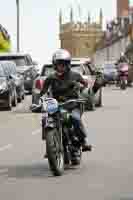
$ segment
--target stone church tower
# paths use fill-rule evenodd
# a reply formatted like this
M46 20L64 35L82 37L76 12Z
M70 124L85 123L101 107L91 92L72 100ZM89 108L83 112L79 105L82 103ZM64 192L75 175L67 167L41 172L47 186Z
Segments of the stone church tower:
M63 24L63 18L61 10L60 13L59 19L60 29L60 34L61 48L67 49L71 53L72 57L90 57L94 54L96 45L100 40L103 36L103 34L104 34L102 29L103 21L103 16L102 11L100 8L99 18L99 22L97 23L91 23L90 15L88 12L88 17L86 22L85 23L79 22L75 23L74 20L73 10L71 7L70 14L70 22Z

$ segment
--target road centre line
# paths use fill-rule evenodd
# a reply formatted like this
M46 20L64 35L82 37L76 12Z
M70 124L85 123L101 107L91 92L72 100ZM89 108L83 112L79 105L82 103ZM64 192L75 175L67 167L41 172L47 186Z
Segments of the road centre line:
M0 169L0 175L3 174L7 173L8 172L8 168L2 168L4 169Z

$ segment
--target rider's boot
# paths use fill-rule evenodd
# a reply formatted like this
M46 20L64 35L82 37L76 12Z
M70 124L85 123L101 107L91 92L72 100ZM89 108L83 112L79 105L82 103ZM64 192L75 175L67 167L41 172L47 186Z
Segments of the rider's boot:
M92 145L89 144L88 139L89 138L85 137L82 143L82 151L84 152L88 151L92 151Z

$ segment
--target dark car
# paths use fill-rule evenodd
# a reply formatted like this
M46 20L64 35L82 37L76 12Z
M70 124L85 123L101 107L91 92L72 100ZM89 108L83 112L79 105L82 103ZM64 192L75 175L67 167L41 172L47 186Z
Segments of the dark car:
M22 76L23 74L24 80L24 86L25 90L29 91L30 92L32 91L33 83L36 78L38 74L38 72L37 68L33 62L31 56L29 54L19 53L7 53L3 54L4 53L0 54L0 61L3 60L14 61L17 67L17 72L21 74Z
M16 86L13 78L12 75L10 75L8 66L9 67L11 63L9 62L4 61L0 62L0 107L3 107L9 109L7 110L11 110L12 108L12 106L16 106L17 104L17 99Z

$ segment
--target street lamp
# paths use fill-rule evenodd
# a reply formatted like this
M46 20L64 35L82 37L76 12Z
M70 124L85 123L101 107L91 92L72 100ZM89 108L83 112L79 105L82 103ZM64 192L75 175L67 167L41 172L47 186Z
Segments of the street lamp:
M20 13L19 0L16 0L17 16L17 52L21 51L20 50Z

